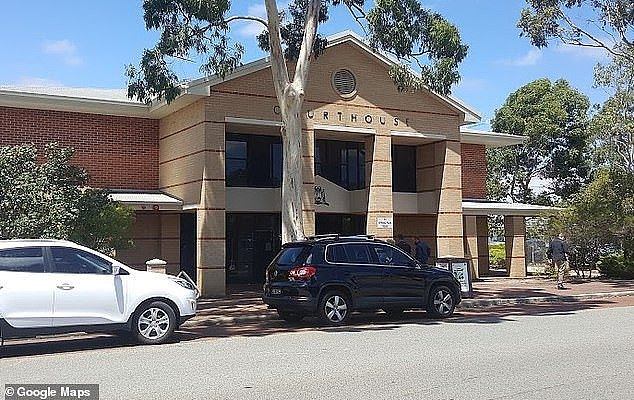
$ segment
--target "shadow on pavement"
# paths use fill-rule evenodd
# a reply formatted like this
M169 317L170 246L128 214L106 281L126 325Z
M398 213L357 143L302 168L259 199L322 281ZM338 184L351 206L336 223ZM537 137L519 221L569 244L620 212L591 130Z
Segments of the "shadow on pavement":
M259 291L245 291L237 293L230 293L226 299L201 299L197 316L183 325L176 334L173 342L183 342L236 336L251 337L259 337L284 333L297 333L315 331L330 333L380 331L392 330L407 326L424 326L440 324L497 324L512 321L518 316L535 315L539 316L560 315L568 315L578 311L611 306L624 301L634 306L634 297L628 297L629 300L608 299L550 303L504 305L481 308L458 308L452 318L445 320L432 319L423 311L410 311L395 319L382 312L354 313L346 326L338 327L322 326L317 318L307 318L298 323L292 323L277 319L277 313L267 309L261 300ZM75 335L43 338L6 341L4 347L0 348L0 358L6 358L129 347L136 345L125 337L106 335ZM546 289L528 288L505 288L506 296L525 297L549 295ZM477 297L497 297L495 293L479 287ZM634 286L629 282L614 281L613 284L628 288ZM248 317L236 322L236 317Z
M197 338L215 338L237 336L252 336L257 337L283 333L288 333L312 331L331 332L344 332L383 331L408 326L467 323L485 324L494 324L512 321L516 316L535 315L568 315L577 311L604 307L616 302L609 300L590 300L575 302L505 305L483 308L457 309L452 318L445 320L432 319L423 311L407 311L399 319L391 319L384 312L364 313L357 313L353 314L347 325L340 327L329 327L321 325L317 318L307 318L298 323L290 323L276 318L276 313L263 309L269 318L247 322L221 324L211 319L197 318L183 326L183 334L192 335Z
M44 336L35 338L17 339L6 339L3 347L0 347L0 359L6 358L55 354L95 350L122 348L140 346L133 339L126 335L102 334L71 334L73 335ZM198 338L191 335L182 335L177 333L169 343L175 343L191 340Z

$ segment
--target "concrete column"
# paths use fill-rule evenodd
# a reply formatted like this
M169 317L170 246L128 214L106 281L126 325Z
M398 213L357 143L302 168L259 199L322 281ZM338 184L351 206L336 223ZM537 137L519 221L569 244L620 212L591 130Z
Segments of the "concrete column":
M465 257L470 259L472 267L472 277L479 278L486 275L489 271L488 231L487 220L487 216L464 216L465 246Z
M225 135L224 124L212 123L205 123L206 144L205 153L205 162L202 177L199 208L197 210L197 282L202 295L206 297L223 297L226 293L225 267L226 263L226 211L225 188Z
M487 275L489 272L490 265L489 258L488 235L488 216L476 216L477 242L477 247L478 261L477 276L479 277Z
M527 273L525 254L525 218L522 216L504 216L506 258L509 274L512 277L526 277Z
M377 132L373 141L366 141L366 158L371 160L369 179L367 222L367 233L385 240L393 238L393 225L388 228L379 228L378 225L379 218L386 218L393 221L392 182L391 139L389 132ZM372 151L367 151L371 145Z
M465 258L470 261L471 267L471 278L479 278L479 269L478 246L477 223L477 216L463 216L464 234L464 248Z
M315 236L315 169L314 171L315 150L314 130L311 128L305 128L302 133L302 152L303 166L302 170L303 178L303 191L302 202L303 214L304 232L306 236Z
M462 205L462 197L461 143L456 140L446 140L435 145L436 160L442 162L436 166L436 186L438 190L438 214L436 230L437 236L438 257L449 256L464 257Z

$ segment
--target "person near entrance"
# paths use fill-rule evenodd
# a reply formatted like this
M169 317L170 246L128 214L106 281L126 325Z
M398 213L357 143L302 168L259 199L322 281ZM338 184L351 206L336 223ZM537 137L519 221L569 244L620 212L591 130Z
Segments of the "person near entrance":
M415 241L415 256L418 261L425 265L427 264L431 251L431 249L427 243L423 240L421 238L417 237Z
M406 254L411 255L411 246L405 241L403 235L398 233L397 237L396 246L405 252Z
M557 238L552 240L547 251L548 258L552 260L553 265L557 272L557 289L564 289L565 276L568 269L568 257L570 254L569 248L563 233L560 233Z

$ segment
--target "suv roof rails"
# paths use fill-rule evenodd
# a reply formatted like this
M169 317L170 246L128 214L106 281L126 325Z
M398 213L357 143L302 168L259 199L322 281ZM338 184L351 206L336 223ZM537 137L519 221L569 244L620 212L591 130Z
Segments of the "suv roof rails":
M374 235L363 234L355 235L350 235L330 234L320 234L322 235L317 235L308 237L307 239L310 240L316 240L314 241L322 240L326 240L330 239L334 240L338 240L341 238L355 238L371 240L375 240L375 239Z
M323 234L311 236L306 239L310 240L314 240L316 241L318 240L333 239L338 240L340 236L339 234L333 234L335 233L331 234Z

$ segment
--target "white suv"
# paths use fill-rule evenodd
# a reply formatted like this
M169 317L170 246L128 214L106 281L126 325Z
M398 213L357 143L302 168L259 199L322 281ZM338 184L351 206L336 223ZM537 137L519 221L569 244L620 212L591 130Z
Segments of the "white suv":
M14 337L28 337L45 334L76 332L119 331L131 332L140 343L156 344L165 342L179 325L196 314L198 291L189 281L169 275L134 270L103 254L68 241L48 240L0 240L0 334L1 338Z

